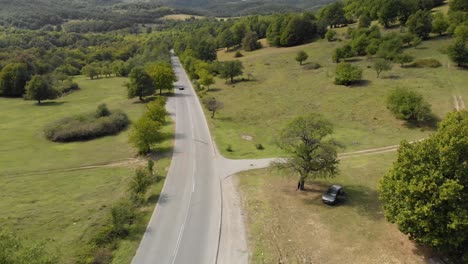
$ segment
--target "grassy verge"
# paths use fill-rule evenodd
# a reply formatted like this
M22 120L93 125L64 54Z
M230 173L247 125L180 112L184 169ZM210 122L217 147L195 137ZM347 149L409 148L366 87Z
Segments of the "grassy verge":
M260 263L293 263L423 263L428 254L426 250L416 245L398 231L397 227L386 222L378 198L377 187L379 179L388 169L395 157L395 152L371 156L362 156L341 160L340 173L335 179L315 181L306 185L306 192L295 191L297 178L272 170L260 170L245 172L239 176L239 184L243 199L243 206L247 213L248 236L251 252L251 263ZM343 184L348 196L344 203L333 207L322 204L321 195L331 183Z
M381 78L376 78L376 72L370 67L373 62L364 57L355 58L353 63L364 69L363 79L367 81L363 85L351 87L339 86L333 83L336 64L332 62L331 55L335 48L344 45L344 41L328 42L324 40L301 46L289 48L279 48L269 47L253 52L244 52L244 57L240 58L245 67L244 75L252 74L256 80L227 84L222 80L218 79L207 96L214 97L224 102L224 109L220 111L215 119L208 118L210 125L219 147L223 154L231 158L271 157L284 154L275 145L275 137L280 129L296 116L312 112L320 112L335 125L335 136L343 145L342 152L387 146L397 144L403 139L414 140L426 137L433 128L408 126L405 122L395 119L386 108L385 100L389 90L398 87L405 87L418 91L430 103L435 114L440 118L453 109L453 94L459 94L468 99L468 92L463 86L466 81L466 70L457 69L442 52L450 43L452 39L436 37L422 43L420 47L407 49L406 52L418 58L435 58L444 65L439 68L403 68L394 63L392 71L382 73ZM309 55L309 62L320 63L321 69L307 69L307 65L301 66L293 59L299 50L305 50ZM233 60L233 52L218 51L219 60ZM257 150L254 146L260 142L266 150ZM226 152L226 146L231 144L234 152Z
M89 242L106 222L109 216L109 211L114 202L127 195L128 183L134 173L134 166L124 162L117 167L104 167L67 171L60 170L116 161L134 157L136 152L128 143L128 130L115 135L88 141L69 143L54 143L45 139L42 131L46 124L67 116L94 111L99 104L104 103L111 109L119 109L125 112L131 120L136 120L144 111L144 105L135 101L127 99L124 85L126 78L111 78L92 81L81 77L76 79L82 90L39 107L30 101L0 98L0 138L3 142L0 146L0 213L0 227L12 231L18 236L34 242L43 240L48 247L58 254L59 263L76 263L89 247ZM134 254L164 183L164 179L150 188L146 205L138 210L136 223L132 227L128 237L120 241L114 255L114 263L129 263ZM155 169L158 176L165 177L170 163L170 156L167 155L155 162ZM171 137L158 146L160 152L170 152L173 142ZM170 123L163 130L167 133L173 133L174 124Z

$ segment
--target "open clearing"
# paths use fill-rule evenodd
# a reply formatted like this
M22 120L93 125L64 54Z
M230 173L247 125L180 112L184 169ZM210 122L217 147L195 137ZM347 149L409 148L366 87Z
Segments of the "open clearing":
M77 77L81 90L52 102L47 102L38 107L33 101L0 98L0 141L0 205L0 227L14 231L17 235L31 241L43 241L59 255L60 263L76 263L79 253L85 250L90 239L107 219L109 210L115 201L126 195L128 183L134 172L134 167L140 163L129 162L136 154L135 150L127 143L128 129L115 136L109 136L89 141L68 143L54 143L46 140L42 133L44 125L64 117L95 110L98 104L106 103L110 110L122 109L133 122L144 112L144 104L126 98L125 78L113 78L94 80ZM121 241L122 246L115 253L114 263L129 263L135 252L163 185L164 180L152 186L148 194L148 204L139 211L141 221L135 224L128 239ZM155 168L158 176L165 177L171 158L166 155L155 163ZM169 138L160 145L160 151L170 151L173 140ZM169 124L163 129L168 133L172 133L173 125ZM120 166L101 166L104 164L122 165ZM82 168L78 170L66 171L74 168Z
M306 185L306 192L296 191L297 177L289 177L284 173L269 169L244 172L238 176L243 206L247 213L248 235L252 263L422 263L430 256L424 248L419 247L398 231L397 227L386 221L378 198L377 188L379 179L388 169L395 157L395 152L370 156L353 157L341 161L339 175L333 179L315 181ZM321 195L331 183L343 184L348 198L344 203L333 207L321 203Z
M377 78L375 71L371 68L372 62L365 57L353 58L353 63L364 69L363 75L364 85L350 87L340 86L333 83L336 64L332 62L331 55L335 48L344 45L344 41L329 42L321 40L302 46L287 48L268 47L252 52L242 52L245 56L239 59L245 64L244 77L251 73L255 80L226 84L224 80L218 79L206 96L215 97L224 102L224 107L214 120L210 118L210 124L218 146L225 156L232 158L272 157L284 154L275 145L275 135L294 117L313 112L321 113L335 125L335 137L344 146L339 152L345 152L396 145L403 139L416 140L426 137L434 128L409 126L404 122L396 119L386 108L386 98L388 91L396 87L407 87L421 93L432 106L433 111L440 119L448 112L454 110L453 95L468 98L468 91L465 87L467 80L467 71L456 68L442 52L452 41L447 37L435 38L422 43L420 47L404 50L417 58L435 58L444 65L439 68L403 68L394 63L391 71L383 72L381 78ZM294 57L299 50L304 50L310 55L305 66L299 66ZM217 53L220 60L233 60L234 52L226 52L222 50ZM314 62L322 65L318 70L307 69L307 62ZM266 150L257 150L254 145L260 143ZM226 152L227 145L232 145L233 152ZM245 136L250 136L253 140L244 140ZM338 32L346 32L343 28Z

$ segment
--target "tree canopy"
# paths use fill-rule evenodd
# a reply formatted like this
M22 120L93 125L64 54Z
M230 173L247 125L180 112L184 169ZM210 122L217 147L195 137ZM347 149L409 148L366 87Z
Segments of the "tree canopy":
M379 190L386 218L391 222L397 224L401 232L408 235L419 243L433 247L461 258L467 258L466 246L468 245L468 195L466 191L468 187L468 111L449 113L446 118L439 124L438 132L423 141L412 144L403 141L398 151L398 158L391 169L381 180Z
M162 94L162 90L164 90L171 91L174 87L174 82L176 82L177 78L172 68L169 64L165 63L155 63L148 68L148 72L152 80L154 87L160 91L160 95Z
M130 82L127 84L128 98L132 98L137 97L141 100L143 100L143 97L152 95L155 91L155 87L152 79L145 69L141 67L135 67L130 73L129 78Z
M51 82L44 76L36 75L26 84L26 90L25 99L38 101L38 104L41 104L41 101L49 99L56 99L59 95L58 91L54 89Z
M299 175L299 186L301 190L304 190L305 179L309 178L330 177L336 175L338 163L335 143L328 138L333 131L333 125L319 114L310 114L308 115L295 118L280 132L277 143L280 148L287 152L290 156L275 164L280 169L285 169Z

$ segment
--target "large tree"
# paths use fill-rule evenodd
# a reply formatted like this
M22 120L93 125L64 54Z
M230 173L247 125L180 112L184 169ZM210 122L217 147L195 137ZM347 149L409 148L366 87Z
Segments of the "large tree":
M231 83L233 83L235 77L243 74L243 66L242 62L238 60L233 60L235 61L227 61L220 64L220 69L219 69L221 77L226 79L230 78Z
M138 150L140 154L146 154L150 152L153 145L162 141L164 137L160 130L162 126L159 122L153 120L148 116L144 114L138 121L134 123L129 135L129 140Z
M308 114L310 115L294 118L280 133L278 139L278 146L289 154L289 157L274 164L280 169L285 169L291 171L299 176L298 186L300 190L304 190L305 180L309 178L330 177L336 175L338 163L335 143L331 140L327 139L329 135L333 132L333 127L331 123L318 114Z
M433 247L456 256L468 258L467 246L468 242L468 137L468 111L450 113L440 124L438 131L423 141L412 144L403 141L398 151L398 158L391 169L381 180L379 190L386 218L391 222L397 224L400 231L406 234L419 243Z
M30 77L26 65L22 63L12 63L14 64L9 64L4 67L0 72L0 95L10 97L21 97L25 90L25 86Z
M54 89L52 83L47 77L39 75L35 75L26 85L26 90L25 99L30 100L34 100L38 101L38 104L41 104L41 101L49 99L54 99L58 97L59 93L58 91Z
M142 101L144 96L148 96L154 94L155 90L155 87L153 83L152 79L145 69L141 67L136 67L130 72L129 77L130 81L131 82L127 83L128 98L132 98L137 97Z
M160 93L160 95L162 94L162 90L166 90L170 91L174 88L174 84L177 80L177 78L172 68L169 64L165 63L155 63L148 68L148 72L151 77L151 78L156 89L159 89Z
M432 30L432 17L429 11L420 10L410 16L406 24L410 32L414 34L423 39L424 39L428 38L429 34Z

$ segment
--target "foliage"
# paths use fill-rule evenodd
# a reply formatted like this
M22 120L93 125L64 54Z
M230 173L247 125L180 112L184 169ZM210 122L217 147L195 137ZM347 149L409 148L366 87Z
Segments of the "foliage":
M160 130L162 126L161 123L154 121L147 116L142 116L138 121L134 123L129 135L129 142L133 144L138 150L140 154L145 154L150 152L154 144L161 142L164 138Z
M258 36L256 32L248 31L250 32L247 32L242 40L242 47L247 51L253 51L258 49L261 48L261 45L259 41L258 40Z
M236 61L226 61L221 63L219 71L221 77L226 79L230 78L231 83L233 83L235 77L243 74L243 67L244 69L242 62L238 60L234 60Z
M423 39L427 39L429 35L429 34L432 30L432 17L430 12L428 11L419 10L408 18L408 20L406 24L410 32Z
M243 53L242 55L241 50L240 52L239 50L235 52L234 57L234 58L238 58L243 57Z
M7 65L1 70L0 75L0 95L10 97L22 97L25 90L25 86L27 82L30 78L26 65L22 63L13 63Z
M52 264L57 263L57 257L49 252L45 250L44 244L39 243L35 243L31 245L26 243L22 239L18 238L17 234L10 233L0 228L0 263L5 264L23 263L46 264Z
M358 28L366 28L370 26L372 21L368 14L364 13L360 15L358 23Z
M468 195L466 191L468 184L468 172L466 166L468 154L468 111L450 113L440 124L438 131L423 141L412 144L403 141L398 151L398 158L389 172L382 178L379 189L386 217L389 221L398 225L400 231L406 234L419 243L430 246L456 257L467 257L466 247L468 240L467 218L468 214Z
M162 94L162 90L172 91L174 87L174 82L176 82L177 78L172 68L169 64L165 63L155 63L148 68L148 73L151 77L154 87L160 91L160 95Z
M330 140L325 139L333 132L333 127L331 123L318 114L311 114L295 118L281 131L278 137L278 146L289 154L290 156L275 164L277 168L289 170L299 175L299 181L300 189L304 191L304 185L307 178L331 177L337 173L337 168L338 162L335 144Z
M59 96L59 92L53 88L51 82L44 76L36 75L26 84L26 90L25 99L30 100L37 100L40 105L42 100L54 99Z
M125 237L128 233L129 225L132 224L135 217L135 208L133 204L127 200L121 200L114 205L111 209L111 214L112 230L113 234L119 237Z
M345 16L344 9L344 4L340 1L326 6L322 9L319 12L319 17L324 21L332 28L347 24L347 20Z
M447 19L442 12L438 12L433 15L432 24L432 32L440 35L440 36L445 32L446 32L449 27L449 23Z
M104 117L112 115L106 104L103 103L103 104L98 105L95 115L96 118Z
M300 65L302 65L302 63L308 59L308 54L304 51L302 50L298 52L295 58L296 61L299 62Z
M465 41L460 40L462 39L457 39L454 44L450 45L448 49L448 54L449 56L453 62L457 63L458 66L464 66L468 64L468 46Z
M212 113L211 118L213 118L215 117L215 113L220 110L224 108L224 106L223 102L220 101L213 97L214 98L210 98L212 99L207 100L205 104L208 110Z
M406 64L412 62L414 59L414 57L406 53L399 53L395 58L395 62L400 63L402 67Z
M325 38L330 42L335 40L336 38L337 33L336 32L335 30L328 30L326 34L325 33Z
M333 61L335 62L339 62L343 59L350 58L354 56L355 54L353 50L352 49L351 45L347 44L343 46L343 47L335 49L335 51L333 55L332 56Z
M135 204L140 204L144 201L144 197L149 187L151 186L152 182L152 176L149 171L143 168L137 168L135 172L135 174L131 180L129 187L130 196L132 200Z
M415 61L410 65L411 67L422 68L437 68L442 66L441 62L440 62L437 60L432 58L429 58L425 59L419 59Z
M398 88L390 92L387 98L387 107L397 118L405 120L411 122L424 122L430 120L432 117L431 107L429 103L427 103L419 93L406 89Z
M347 63L341 63L337 65L336 70L335 83L339 85L345 85L347 86L356 83L360 82L362 77L362 69L361 69L357 66Z
M135 67L130 73L129 78L130 82L126 84L128 93L128 98L132 98L137 97L142 101L143 97L152 95L155 91L155 86L152 78L144 68L140 67Z
M200 80L199 78L199 80L200 84L207 88L209 91L210 86L215 83L213 75L212 75L206 70L204 70L199 73Z
M401 52L402 46L402 42L401 38L397 35L392 34L388 34L379 46L377 52L377 56L385 59L392 60Z
M101 116L97 115L105 113L105 109L98 109L96 112L78 115L71 117L61 119L48 125L44 130L45 137L50 140L56 142L67 142L84 140L88 140L104 136L116 134L126 128L130 122L126 114L119 111L112 111L109 115ZM102 108L102 105L98 106Z
M383 71L387 71L391 70L392 66L391 62L387 60L379 58L374 61L373 67L375 70L377 74L377 78L379 78L381 72Z
M146 107L147 110L144 115L148 117L150 119L161 124L165 124L168 113L165 107L166 103L166 99L163 97L158 97L157 99L147 104Z

